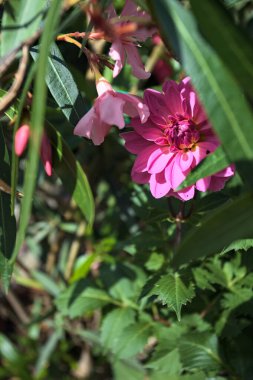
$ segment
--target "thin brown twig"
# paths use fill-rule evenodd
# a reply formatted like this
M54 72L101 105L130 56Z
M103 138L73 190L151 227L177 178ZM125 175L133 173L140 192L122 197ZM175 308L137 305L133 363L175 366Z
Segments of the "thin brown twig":
M81 242L80 239L84 234L86 226L86 224L85 222L81 222L76 233L76 237L72 243L70 250L70 252L64 275L65 279L67 280L70 278L74 264L76 258L79 251L80 246Z
M20 89L23 82L26 70L29 57L29 46L25 44L22 48L22 57L19 64L19 67L16 73L14 81L12 85L6 95L1 99L0 104L0 115L11 105L18 93Z

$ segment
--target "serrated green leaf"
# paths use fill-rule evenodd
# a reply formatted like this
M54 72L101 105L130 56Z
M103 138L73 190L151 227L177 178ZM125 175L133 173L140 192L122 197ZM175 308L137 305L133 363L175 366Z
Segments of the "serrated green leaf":
M164 355L159 358L152 360L146 364L146 368L149 368L162 373L166 373L168 375L180 374L180 373L182 369L182 365L180 361L180 355L178 349L175 349L170 352L165 355Z
M45 9L45 0L10 0L5 3L4 13L3 15L1 33L1 57L8 53L11 50L16 48L20 43L29 38L38 30L41 24Z
M213 286L211 284L212 279L212 275L206 269L199 267L198 268L194 268L193 271L194 278L197 286L198 287L203 290L208 289L212 291L214 291L215 290Z
M242 86L246 94L247 94L253 97L253 88L248 84L253 81L253 53L252 42L248 37L234 22L230 14L226 10L220 1L207 0L204 2L200 2L197 0L190 0L191 6L194 14L198 22L198 26L206 39L213 47L219 55L219 56L234 74L237 80Z
M200 227L196 227L191 229L182 242L179 247L174 258L173 262L175 266L203 257L216 253L220 251L231 243L231 240L250 238L253 233L253 223L252 219L253 211L253 194L246 194L233 201L227 202L227 203L208 215L202 222Z
M74 318L82 315L86 313L94 311L96 309L100 308L109 303L113 303L113 301L108 295L105 291L96 288L88 287L86 282L81 281L72 285L61 293L56 300L56 305L59 311L65 316L69 316L70 318Z
M7 292L12 271L12 266L10 263L10 258L14 247L16 235L16 224L15 217L11 215L11 204L10 195L5 193L0 190L0 279L3 287ZM10 166L9 157L2 130L2 127L0 127L0 179L9 185L10 181Z
M246 251L251 248L253 247L253 239L243 239L235 241L228 245L228 247L224 248L221 253L222 254L224 254L228 252L233 250L236 251L242 250Z
M152 295L157 295L159 300L165 305L166 305L174 310L179 321L181 318L181 310L182 306L191 301L195 294L194 289L192 282L187 288L181 279L178 273L173 274L168 274L164 276L156 283L154 287L149 294Z
M189 334L182 337L179 344L179 349L181 360L183 364L184 368L191 369L202 369L206 371L219 369L221 367L222 363L218 353L218 341L216 336L208 333L198 333L194 332L196 333Z
M129 326L120 334L118 343L117 352L114 354L120 359L125 359L134 356L138 353L141 353L143 350L151 333L151 323L139 322Z
M253 176L248 175L253 169L253 146L250 141L253 141L253 128L252 130L253 118L252 113L243 95L241 90L233 76L216 54L201 36L191 13L176 0L159 0L149 2L152 13L158 22L165 41L168 45L172 44L176 53L180 59L185 70L191 77L192 81L205 108L209 117L213 127L216 131L222 143L227 156L231 162L235 162L237 170L245 182L253 187Z
M104 318L101 327L101 341L103 348L105 352L109 350L112 352L117 352L117 349L119 342L120 335L125 328L134 323L135 313L133 309L127 308L119 308L121 309L116 309L107 314Z
M56 102L59 106L67 119L74 127L84 114L84 113L88 111L87 105L84 101L82 96L78 89L75 81L72 75L65 62L64 58L61 53L57 45L53 43L50 50L50 54L48 58L48 68L46 78L47 85L50 91ZM38 49L33 47L31 54L34 59L38 59Z
M69 191L83 215L87 220L90 228L93 225L95 209L93 196L90 188L88 180L79 162L78 162L59 132L50 124L48 124L48 135L50 139L52 145L54 149L53 152L53 168L62 181L64 187Z

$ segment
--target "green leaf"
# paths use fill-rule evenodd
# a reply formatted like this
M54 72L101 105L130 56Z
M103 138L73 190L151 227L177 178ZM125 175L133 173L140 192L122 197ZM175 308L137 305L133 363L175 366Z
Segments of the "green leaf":
M210 214L202 220L200 227L195 227L190 230L180 245L174 258L173 263L176 267L181 264L219 252L233 241L239 239L248 238L252 237L253 223L252 219L253 211L253 195L251 194L246 194L235 200L228 202Z
M200 30L209 43L211 44L225 64L227 65L243 88L245 93L253 97L253 88L248 84L253 82L253 53L252 42L245 33L243 33L238 26L236 26L232 18L226 9L219 1L207 0L204 2L200 2L197 0L190 0L193 12L197 20Z
M96 309L100 308L109 303L113 303L113 301L106 292L99 289L88 287L84 281L81 281L72 285L61 293L56 300L56 304L59 311L65 316L69 316L70 318L74 318L82 315L86 313L94 311Z
M198 165L189 174L179 187L178 189L182 189L186 187L190 186L194 184L200 179L214 174L222 170L228 166L229 162L227 157L222 147L218 147L215 152L214 152L209 155Z
M45 9L45 0L10 0L7 2L5 2L4 14L3 15L1 33L1 57L8 53L10 50L14 49L20 45L24 41L32 36L39 28L41 24Z
M224 65L217 55L201 36L198 31L196 24L190 12L181 5L178 1L172 0L159 0L157 1L149 1L151 10L159 25L165 41L168 45L172 44L176 53L180 59L185 70L191 77L192 81L205 108L212 124L219 136L227 156L231 162L235 162L238 171L245 182L253 186L253 176L248 175L253 169L253 146L251 142L253 139L253 120L252 113L244 97L240 88L231 73Z
M165 305L166 305L174 310L176 314L179 322L181 318L181 310L182 306L191 301L195 294L192 282L187 288L181 279L178 273L174 274L168 274L162 277L155 285L155 286L149 294L152 295L157 295L159 300Z
M216 336L208 333L198 333L194 332L194 333L189 334L182 337L179 343L179 348L181 360L185 368L190 369L202 369L206 371L211 370L219 369L221 367L222 363L218 353L218 341Z
M12 105L5 111L4 112L7 117L11 120L13 120L16 114L17 110L15 105L16 104ZM0 98L1 98L7 94L7 91L6 91L2 89L0 89Z
M133 309L127 308L119 308L114 310L107 314L103 320L101 328L101 342L104 350L106 353L109 349L111 352L117 353L120 335L128 326L134 323L135 313Z
M48 339L41 349L36 362L34 370L34 373L36 377L41 373L50 360L50 358L53 353L56 349L58 343L61 339L63 334L62 335L62 331L54 331L52 335L50 335Z
M228 245L227 247L222 250L221 254L224 254L228 252L233 250L236 251L242 250L246 251L251 248L253 247L253 239L240 239L242 240L237 240Z
M162 373L166 373L168 375L180 374L182 367L180 360L180 357L178 349L175 349L165 355L162 356L153 360L152 360L146 364L146 368L149 368Z
M53 168L56 173L60 178L64 186L69 192L84 216L88 222L90 227L93 225L95 209L93 196L86 176L79 162L78 162L59 132L55 130L51 124L48 124L48 136L54 149L53 150Z
M59 19L62 0L54 0L52 2L46 19L44 31L41 38L40 49L35 80L33 100L31 115L31 135L28 154L28 159L25 172L24 191L24 198L22 202L19 225L15 248L11 259L11 263L14 263L24 240L26 231L29 221L32 204L32 199L35 187L39 157L39 154L43 129L45 115L46 99L47 92L45 80L49 50L53 35Z
M5 291L7 291L12 271L12 267L9 261L14 247L16 235L16 224L15 217L11 215L11 204L10 195L4 192L0 191L0 278ZM2 127L0 127L0 179L4 181L8 185L10 182L10 166L9 157L2 130Z
M46 78L47 85L50 91L56 102L59 106L67 119L74 127L82 117L88 110L87 106L82 97L79 91L72 75L66 64L64 59L57 45L53 43L50 50L50 54L48 60L48 69L47 73ZM32 49L31 54L34 59L38 59L38 50L36 47Z
M131 380L129 379L136 380L142 380L145 378L145 374L144 370L142 366L136 362L132 360L131 361L123 360L117 360L112 362L112 367L114 375L114 380Z
M114 354L120 359L125 359L134 356L138 353L142 352L147 341L151 334L151 326L150 322L139 322L129 326L121 333L118 340L117 352Z

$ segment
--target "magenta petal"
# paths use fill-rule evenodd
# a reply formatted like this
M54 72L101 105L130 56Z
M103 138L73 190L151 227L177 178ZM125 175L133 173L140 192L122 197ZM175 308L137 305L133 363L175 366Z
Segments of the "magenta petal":
M145 70L144 66L140 58L137 47L132 44L124 44L124 47L126 51L127 55L127 59L128 63L132 66L132 69L133 75L140 79L145 79L149 78L151 74L145 71Z
M144 124L146 125L137 125L134 127L135 131L145 139L149 141L155 141L158 139L163 137L164 135L161 129L157 127L149 127L147 123Z
M159 152L156 145L151 145L147 147L139 153L135 161L133 168L134 171L141 172L147 171L148 161L153 153L157 151Z
M120 135L125 141L125 147L130 153L137 154L144 149L149 146L151 146L151 143L150 143L141 137L140 135L133 131L129 132L121 133Z
M226 178L222 177L224 178L212 176L211 179L210 185L209 187L209 191L219 191L223 189L226 181Z
M150 190L153 196L158 199L164 196L169 192L171 188L170 185L166 180L163 173L158 173L160 174L152 174L150 177L149 184L150 182Z
M206 192L208 189L211 181L211 177L209 175L208 177L200 179L196 182L196 189L202 192Z
M146 173L148 172L140 173L136 172L133 170L132 169L131 176L133 181L139 184L144 184L148 183L150 178L150 174Z

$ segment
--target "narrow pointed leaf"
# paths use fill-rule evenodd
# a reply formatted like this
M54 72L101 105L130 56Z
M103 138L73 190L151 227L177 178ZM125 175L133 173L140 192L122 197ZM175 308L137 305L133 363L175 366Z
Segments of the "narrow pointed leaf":
M233 241L240 239L249 239L253 237L253 221L252 217L253 213L253 193L248 193L233 201L228 202L210 214L203 220L200 227L194 227L186 236L180 245L173 260L173 264L176 266L213 254L220 252Z
M8 288L12 270L9 260L11 256L13 249L15 241L16 229L16 224L15 217L11 215L10 199L10 195L4 192L0 191L0 278L2 285L6 292ZM5 143L2 128L0 128L0 172L1 180L5 181L7 184L10 183L10 165L8 152Z
M48 59L48 69L46 79L47 85L50 91L56 102L59 106L67 119L74 127L88 109L86 104L83 99L81 94L79 91L72 75L66 64L64 59L57 45L54 42L51 47L50 52ZM31 53L33 58L37 60L38 54L38 48L33 48Z
M237 80L241 85L246 93L253 98L253 87L248 84L253 82L253 49L252 42L246 34L237 26L235 24L231 16L220 1L206 0L207 1L190 0L193 12L197 20L199 28L204 36L216 51L220 57L233 73Z

